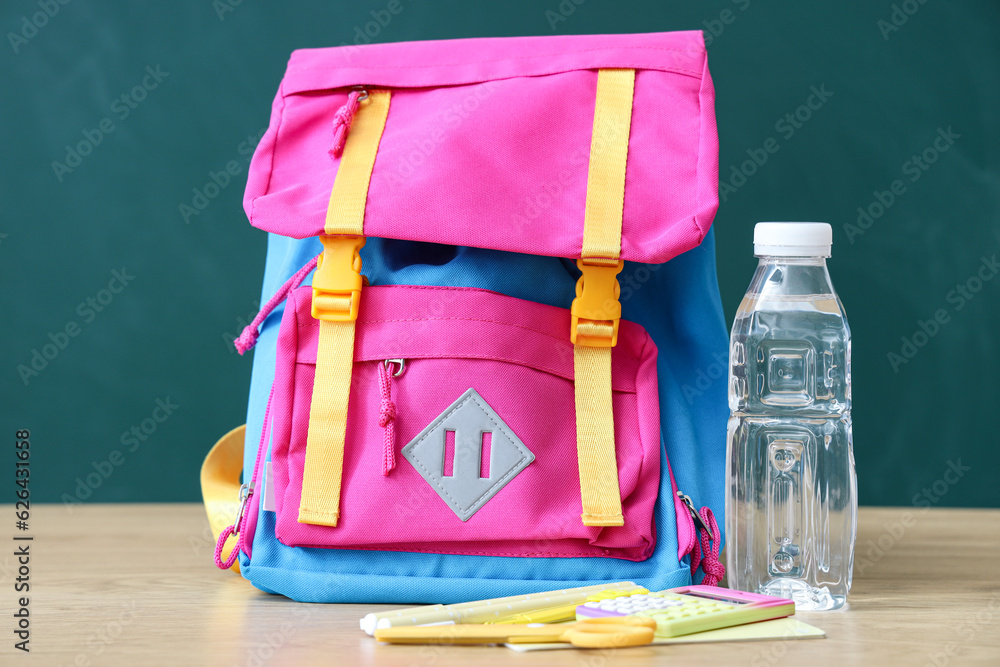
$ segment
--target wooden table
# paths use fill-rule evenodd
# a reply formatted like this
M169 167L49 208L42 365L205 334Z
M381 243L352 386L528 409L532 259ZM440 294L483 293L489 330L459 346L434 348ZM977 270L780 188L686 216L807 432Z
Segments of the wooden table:
M1000 665L1000 510L922 510L911 508L862 508L853 588L848 611L798 614L798 618L826 630L828 639L647 647L607 651L566 650L519 654L501 647L382 646L358 629L358 619L375 605L307 605L259 592L235 573L218 571L211 562L211 538L201 505L186 505L90 505L68 509L60 505L32 506L30 554L30 657L13 648L16 564L12 542L13 507L1 513L11 524L0 560L0 638L0 664L87 665L392 665L422 667L475 664L479 667L503 664L596 667L612 664L691 664L752 666L846 664L895 665Z

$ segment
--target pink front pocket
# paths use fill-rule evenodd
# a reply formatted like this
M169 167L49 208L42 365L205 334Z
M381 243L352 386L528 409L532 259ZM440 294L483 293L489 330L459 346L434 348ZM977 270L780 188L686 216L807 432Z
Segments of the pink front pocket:
M330 527L297 523L318 338L318 323L310 314L311 288L303 287L291 292L281 326L274 391L274 426L271 458L278 539L285 545L505 556L608 556L639 561L651 556L655 544L654 511L660 480L660 438L655 345L641 326L623 320L612 356L612 384L618 473L625 523L619 527L583 527L576 446L573 355L569 311L478 289L398 286L365 287L357 325L338 526ZM384 476L386 407L380 382L387 360L405 359L405 370L391 380L395 467Z

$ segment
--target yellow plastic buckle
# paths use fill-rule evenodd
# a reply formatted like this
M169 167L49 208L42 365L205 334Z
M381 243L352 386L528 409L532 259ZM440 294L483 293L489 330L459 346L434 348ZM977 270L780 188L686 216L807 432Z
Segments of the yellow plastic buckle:
M576 287L576 296L571 305L571 341L576 345L591 347L614 347L617 343L617 339L621 314L621 305L619 300L620 288L617 277L624 267L624 261L577 259L577 265L583 274L578 281Z
M319 259L313 281L312 317L326 321L353 321L357 319L363 279L361 272L362 263L359 250L365 245L366 238L361 236L341 236L321 235L320 239L324 249Z

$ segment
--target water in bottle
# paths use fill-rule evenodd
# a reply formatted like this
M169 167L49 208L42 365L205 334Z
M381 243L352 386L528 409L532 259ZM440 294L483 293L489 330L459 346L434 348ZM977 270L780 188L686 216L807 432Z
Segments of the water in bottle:
M851 338L843 307L833 288L826 264L832 244L832 231L827 223L758 223L754 231L755 254L760 261L735 319L731 334L730 353L726 521L728 583L734 589L794 599L799 610L825 610L843 607L851 585L857 510L851 419Z

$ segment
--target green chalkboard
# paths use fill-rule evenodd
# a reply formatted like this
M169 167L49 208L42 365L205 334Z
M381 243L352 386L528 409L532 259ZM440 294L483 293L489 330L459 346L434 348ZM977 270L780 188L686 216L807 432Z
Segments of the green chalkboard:
M465 37L703 29L717 90L722 202L716 221L720 287L730 321L753 271L752 226L759 220L823 220L834 224L835 242L830 267L853 327L856 456L862 504L1000 506L1000 456L996 433L1000 280L996 280L1000 225L1000 8L994 0L912 0L818 3L729 0L630 3L577 0L489 3L394 0L342 3L217 0L192 3L47 2L11 0L0 7L0 121L4 137L0 177L0 306L4 363L0 371L0 424L11 444L16 429L30 429L33 446L33 499L56 502L197 500L197 469L208 444L243 419L251 364L226 345L257 309L267 236L247 225L241 203L249 157L269 118L270 106L291 49L348 43ZM13 446L6 457L13 476Z

